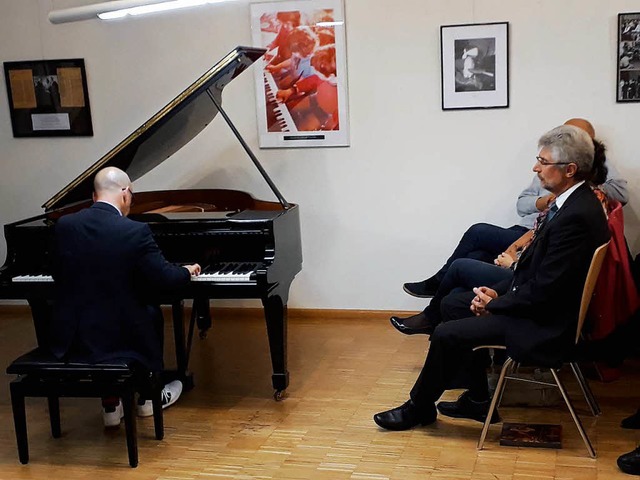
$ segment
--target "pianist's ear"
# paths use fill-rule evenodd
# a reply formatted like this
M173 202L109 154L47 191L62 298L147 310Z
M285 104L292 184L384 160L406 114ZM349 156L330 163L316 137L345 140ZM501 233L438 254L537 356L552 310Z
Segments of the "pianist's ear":
M95 204L96 200L96 192L94 192L96 191L92 192L92 199Z

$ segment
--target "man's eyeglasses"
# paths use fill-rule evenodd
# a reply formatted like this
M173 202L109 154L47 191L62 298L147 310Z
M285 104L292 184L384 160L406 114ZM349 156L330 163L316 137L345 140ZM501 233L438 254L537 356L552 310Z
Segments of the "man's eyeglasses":
M538 163L543 166L552 165L567 165L576 162L551 162L540 156L535 157Z
M132 187L126 186L128 187L122 187L121 190L123 191L127 191L130 193L131 197L131 204L133 204L134 200L134 193L131 188Z

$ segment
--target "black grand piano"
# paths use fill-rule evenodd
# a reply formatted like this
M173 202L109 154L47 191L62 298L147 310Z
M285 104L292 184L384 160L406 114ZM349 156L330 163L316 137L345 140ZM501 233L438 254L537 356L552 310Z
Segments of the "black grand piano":
M43 347L47 342L47 326L53 294L49 246L56 218L90 206L93 176L105 166L115 166L127 172L134 182L174 153L199 133L220 113L276 196L277 202L259 200L244 191L220 189L176 190L137 192L129 218L148 223L167 260L178 263L199 263L203 268L202 275L194 279L188 288L162 301L172 305L178 374L189 385L188 363L195 323L204 331L209 323L209 299L261 298L264 309L273 370L272 383L278 400L290 382L287 367L287 303L291 282L302 266L299 214L298 206L285 200L222 108L222 92L225 86L264 54L264 48L237 47L129 136L43 205L44 214L6 225L7 260L0 270L0 299L27 299L32 311L38 344ZM185 340L183 313L185 299L194 299L188 333Z

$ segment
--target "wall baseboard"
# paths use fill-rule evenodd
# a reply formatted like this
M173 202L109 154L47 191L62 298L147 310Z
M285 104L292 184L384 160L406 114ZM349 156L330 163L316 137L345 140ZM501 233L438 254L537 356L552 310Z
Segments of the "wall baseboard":
M303 320L320 320L324 318L339 318L348 320L352 319L356 320L367 319L375 320L386 319L393 315L406 316L414 314L417 312L411 311L367 310L349 309L314 309L288 308L288 316L290 320L300 319ZM211 314L214 319L219 316L231 316L239 318L264 318L264 312L263 308L215 307L211 309ZM29 306L24 301L2 301L0 304L0 313L17 314L30 314ZM185 306L185 311L190 312L190 306ZM171 308L165 305L164 309L168 310Z

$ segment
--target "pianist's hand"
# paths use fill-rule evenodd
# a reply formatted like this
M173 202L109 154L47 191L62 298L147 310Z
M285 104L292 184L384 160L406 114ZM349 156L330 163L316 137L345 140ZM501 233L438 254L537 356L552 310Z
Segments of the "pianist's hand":
M199 264L195 264L191 265L184 265L184 269L185 267L189 272L191 276L198 276L201 272L201 268Z

